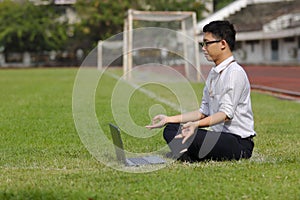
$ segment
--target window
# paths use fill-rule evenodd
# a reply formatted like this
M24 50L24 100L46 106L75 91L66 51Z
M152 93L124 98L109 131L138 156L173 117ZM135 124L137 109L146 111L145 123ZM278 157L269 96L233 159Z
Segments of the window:
M246 45L247 44L251 45L251 52L254 52L255 50L255 44L259 44L259 40L253 40L251 41L246 41Z
M294 42L295 40L295 38L293 37L286 37L288 38L284 38L284 42Z
M278 48L279 50L279 45L278 40L274 40L276 39L272 40L271 41L271 52L272 60L278 60L279 58L279 53Z

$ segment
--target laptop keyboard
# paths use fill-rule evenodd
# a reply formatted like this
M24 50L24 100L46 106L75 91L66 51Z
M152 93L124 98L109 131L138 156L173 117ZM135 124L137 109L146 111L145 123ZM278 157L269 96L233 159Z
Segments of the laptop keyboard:
M145 159L150 163L158 164L159 163L165 163L165 161L161 158L157 156L148 156L143 158Z
M134 163L137 164L141 165L150 163L146 160L142 158L130 158L127 160L129 160Z

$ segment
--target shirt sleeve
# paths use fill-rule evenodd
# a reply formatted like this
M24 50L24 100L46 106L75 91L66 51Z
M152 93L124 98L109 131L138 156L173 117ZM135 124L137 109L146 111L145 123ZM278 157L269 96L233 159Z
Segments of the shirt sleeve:
M209 110L209 96L207 86L205 86L203 92L202 102L199 110L201 113L207 116L209 116L210 115Z
M224 80L224 89L222 92L220 100L220 106L219 111L224 112L230 120L231 119L232 119L234 115L236 109L241 99L246 86L246 81L245 74L240 70L234 70L230 71L226 78Z

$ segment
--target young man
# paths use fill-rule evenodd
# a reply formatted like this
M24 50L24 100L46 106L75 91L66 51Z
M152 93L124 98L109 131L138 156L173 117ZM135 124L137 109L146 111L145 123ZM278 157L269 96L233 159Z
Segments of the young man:
M254 145L252 138L255 136L253 116L251 105L249 80L244 70L234 59L232 52L234 49L236 32L232 24L227 21L213 21L203 28L204 35L202 44L202 49L207 60L215 63L208 76L204 90L200 109L195 111L173 116L158 115L153 118L151 125L145 126L150 129L166 126L164 130L164 138L168 144L175 158L184 161L194 162L208 159L215 160L238 160L242 158L251 158ZM210 127L205 129L202 127Z

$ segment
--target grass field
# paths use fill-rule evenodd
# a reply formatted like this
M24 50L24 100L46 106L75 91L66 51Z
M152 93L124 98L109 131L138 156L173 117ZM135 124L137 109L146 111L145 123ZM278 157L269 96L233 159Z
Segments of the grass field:
M255 138L255 148L253 157L249 160L229 162L208 162L189 164L175 162L160 170L148 173L127 173L110 168L95 159L84 147L76 130L72 113L72 92L77 69L73 68L49 69L34 69L0 70L0 90L1 94L0 131L1 140L0 151L0 199L300 199L300 122L300 103L280 100L270 96L252 92L252 102L255 120L255 129L259 135ZM113 121L110 98L116 79L106 74L99 83L96 95L96 111L100 126L105 127L107 123ZM135 92L130 107L130 112L135 122L140 125L149 124L149 117L146 105L154 104L154 100L139 92ZM148 151L164 145L161 135L156 135L146 143L131 137L124 137L125 147L131 151ZM203 86L199 84L193 84L196 93L201 95ZM159 88L154 88L155 93L168 98L163 90ZM174 114L177 112L166 107L167 114ZM109 72L116 74L122 73L118 68Z

